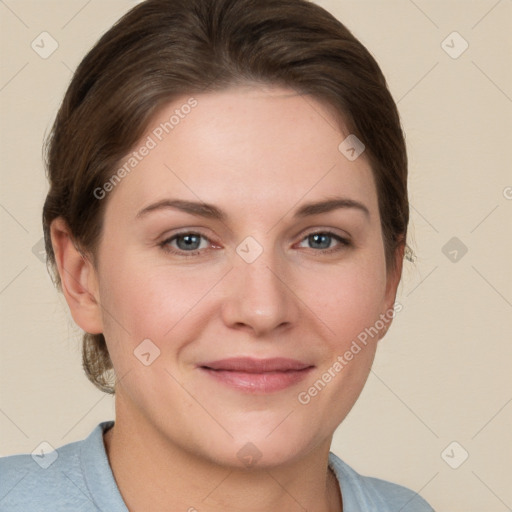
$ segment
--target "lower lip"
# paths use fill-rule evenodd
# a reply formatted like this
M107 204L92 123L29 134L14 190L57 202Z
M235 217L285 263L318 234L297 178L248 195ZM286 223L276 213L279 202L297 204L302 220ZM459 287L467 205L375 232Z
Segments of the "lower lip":
M235 389L250 393L269 393L283 390L300 382L309 374L313 367L309 367L302 370L279 372L251 373L235 371L219 370L213 370L205 368L200 368L213 378L222 383Z

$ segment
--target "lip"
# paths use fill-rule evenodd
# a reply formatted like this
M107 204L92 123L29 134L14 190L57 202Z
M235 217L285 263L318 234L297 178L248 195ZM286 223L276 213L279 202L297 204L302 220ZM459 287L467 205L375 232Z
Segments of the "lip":
M280 358L258 359L246 357L217 360L199 364L198 368L218 382L241 391L252 393L270 393L285 389L303 380L315 366L291 358Z

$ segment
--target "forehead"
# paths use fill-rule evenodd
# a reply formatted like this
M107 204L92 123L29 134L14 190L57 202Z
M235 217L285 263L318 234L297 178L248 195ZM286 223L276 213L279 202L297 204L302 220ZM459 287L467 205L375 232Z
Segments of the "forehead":
M150 122L145 134L132 150L139 153L136 165L116 188L112 203L129 204L131 210L144 207L150 202L171 197L222 203L224 209L253 211L274 206L281 208L299 203L302 198L306 201L334 194L340 194L365 202L370 210L376 208L377 196L370 166L364 155L351 162L339 151L338 146L350 134L338 122L327 107L310 96L300 95L290 89L249 86L230 89L220 92L181 97L161 109ZM138 151L145 146L150 147L150 151ZM135 158L131 152L124 161Z

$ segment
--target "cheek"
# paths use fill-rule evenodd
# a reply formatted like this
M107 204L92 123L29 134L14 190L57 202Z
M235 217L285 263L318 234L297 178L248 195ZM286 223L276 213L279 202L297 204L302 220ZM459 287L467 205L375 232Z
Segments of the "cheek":
M190 320L201 300L222 276L213 269L199 272L191 267L178 269L165 264L135 255L126 255L121 259L105 264L100 277L100 295L102 304L106 339L115 341L118 346L122 340L123 350L129 344L134 348L143 340L149 338L160 344L163 340L173 338L173 329L184 321L190 324Z
M378 319L381 312L384 284L377 267L359 267L357 272L348 268L331 277L318 275L315 281L323 290L322 294L311 293L310 300L315 301L314 308L322 322L329 327L329 331L322 340L323 348L321 360L317 370L302 388L296 398L300 411L306 416L316 418L321 426L322 435L327 435L334 430L350 411L362 390L371 369L377 345L378 335L372 328Z
M370 265L345 266L338 269L331 269L321 273L317 272L314 277L314 285L303 283L303 297L307 297L305 301L329 329L333 343L340 349L355 338L366 328L374 324L383 311L385 287L385 265L376 265L374 260Z

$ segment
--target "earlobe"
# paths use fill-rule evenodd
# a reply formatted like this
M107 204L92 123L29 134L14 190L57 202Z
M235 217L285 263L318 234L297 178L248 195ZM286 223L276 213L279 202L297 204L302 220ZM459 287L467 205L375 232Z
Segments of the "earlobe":
M103 333L101 309L99 299L97 274L93 265L76 247L69 229L65 220L59 217L52 222L50 229L53 248L57 267L61 280L62 290L74 321L85 331L92 334Z

